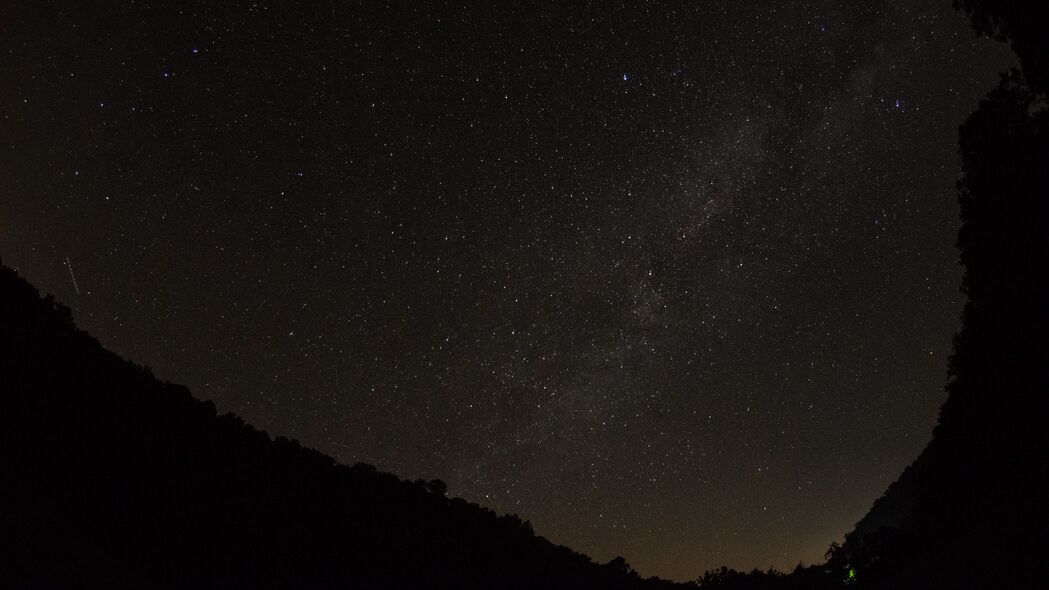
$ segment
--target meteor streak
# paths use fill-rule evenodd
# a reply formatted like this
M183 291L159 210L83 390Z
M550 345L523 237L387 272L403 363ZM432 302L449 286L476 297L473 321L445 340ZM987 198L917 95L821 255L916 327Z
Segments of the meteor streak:
M67 256L65 261L71 277L77 295L80 295L80 293L76 278L72 268L71 263Z

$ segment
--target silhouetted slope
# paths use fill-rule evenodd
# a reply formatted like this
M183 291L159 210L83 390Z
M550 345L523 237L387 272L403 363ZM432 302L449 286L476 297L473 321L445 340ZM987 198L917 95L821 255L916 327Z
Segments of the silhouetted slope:
M0 272L0 587L223 588L649 588L672 587L666 582L642 581L620 560L604 566L537 536L515 516L502 516L459 499L447 499L441 482L405 482L366 465L340 466L328 457L281 437L275 441L232 415L216 416L214 405L194 399L185 387L156 381L149 371L118 358L75 327L68 310L38 292L6 267Z
M1049 234L1049 116L1044 97L1017 71L1007 75L959 130L964 178L958 184L963 224L958 243L966 273L962 287L968 298L950 364L948 394L930 444L849 535L843 557L864 574L865 586L883 588L1042 588L1046 586L1039 564L1044 563L1049 542L1046 502L1049 497Z

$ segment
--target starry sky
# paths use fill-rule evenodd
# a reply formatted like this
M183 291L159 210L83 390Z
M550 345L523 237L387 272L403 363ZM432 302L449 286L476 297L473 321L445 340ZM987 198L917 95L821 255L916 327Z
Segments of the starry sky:
M95 3L59 1L5 3L0 13L0 249L4 262L71 307L79 324L112 349L275 435L292 436L347 463L364 461L407 478L441 478L452 494L531 521L538 533L604 561L621 554L641 573L685 581L715 566L787 568L820 560L928 441L944 391L946 359L961 307L956 250L957 125L1011 63L1005 49L977 38L946 0L445 3L132 1Z

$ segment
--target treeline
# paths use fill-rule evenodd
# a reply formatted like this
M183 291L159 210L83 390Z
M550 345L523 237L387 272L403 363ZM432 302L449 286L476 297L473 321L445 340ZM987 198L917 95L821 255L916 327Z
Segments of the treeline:
M447 498L442 481L404 481L363 464L347 467L290 439L272 438L233 415L217 415L213 403L195 400L184 387L157 381L150 372L110 353L74 325L68 309L39 293L7 267L0 272L0 588L545 588L670 589L673 583L641 579L621 558L604 565L535 535L530 525L514 515L503 516L460 499Z
M957 185L962 224L957 243L965 271L962 289L967 299L948 370L947 396L930 444L876 503L841 545L831 544L825 563L789 573L721 570L709 572L699 580L699 587L732 590L783 590L796 588L909 589L1031 589L1048 587L1042 568L1049 546L1049 291L1049 3L1014 0L955 0L954 5L967 13L976 32L1010 44L1022 66L1001 76L1000 82L959 129L962 176Z
M1021 68L1007 73L959 130L962 173L958 186L962 225L957 242L965 272L962 288L967 300L949 366L947 394L931 443L850 534L838 557L857 571L857 588L1045 588L1044 574L1039 570L1049 544L1049 363L1049 119L1048 2L955 2L968 12L977 31L1009 43L1020 58Z
M968 297L949 368L948 395L929 446L888 491L845 544L846 554L871 578L884 581L885 588L1027 588L1044 587L1036 568L1049 544L1049 520L1046 515L1049 433L1049 262L1049 121L1044 95L1035 92L1021 70L1004 75L999 86L960 129L964 176L958 186L964 223L959 235L961 259L966 268L963 290Z

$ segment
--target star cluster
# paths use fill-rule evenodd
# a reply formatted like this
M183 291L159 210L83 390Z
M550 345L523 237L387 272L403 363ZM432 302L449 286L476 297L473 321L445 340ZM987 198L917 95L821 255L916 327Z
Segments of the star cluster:
M72 307L79 323L113 349L273 433L292 436L345 462L365 461L408 478L442 478L453 494L529 520L540 534L604 560L621 553L640 573L687 580L714 566L788 568L820 559L924 445L943 397L946 357L961 307L955 253L956 126L1008 63L1005 50L977 40L945 1L853 2L822 0L774 3L684 2L456 4L127 2L92 11L69 1L0 8L0 249L5 261Z

